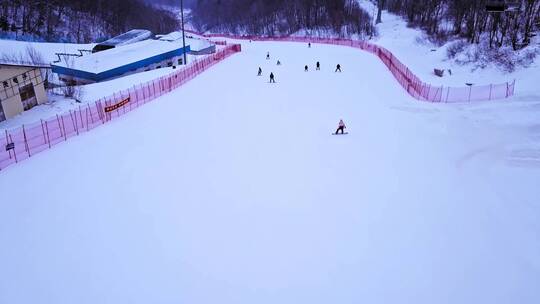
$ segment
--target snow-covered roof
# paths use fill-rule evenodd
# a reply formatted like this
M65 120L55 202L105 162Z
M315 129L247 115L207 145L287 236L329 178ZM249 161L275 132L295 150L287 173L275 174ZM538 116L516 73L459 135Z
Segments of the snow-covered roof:
M134 29L98 44L103 45L118 46L125 45L144 40L151 38L153 35L151 31L139 29Z
M182 39L182 33L178 31L177 31L164 35L159 35L155 36L160 40L165 41L174 41Z
M211 42L205 39L193 38L189 38L186 34L186 45L190 45L190 46L191 51L198 51L203 50L213 45ZM164 41L168 41L172 42L177 41L181 41L182 37L182 33L178 31L177 31L164 35L157 35L158 40Z
M23 62L13 61L9 61L1 59L0 60L0 66L16 67L29 68L50 68L50 65L46 63L36 62L25 61Z
M72 63L61 62L55 65L67 68L77 70L89 72L95 74L110 70L153 57L177 50L182 49L182 43L177 41L172 42L157 40L146 40L134 43L95 53L87 55L74 59ZM188 45L186 42L186 48Z

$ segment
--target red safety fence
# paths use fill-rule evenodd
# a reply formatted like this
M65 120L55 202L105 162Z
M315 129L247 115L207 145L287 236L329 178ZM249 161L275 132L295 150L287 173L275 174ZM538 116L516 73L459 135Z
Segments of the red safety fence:
M277 37L241 36L214 34L201 34L193 32L191 33L208 38L226 38L242 40L265 41L281 41L294 42L315 43L335 45L348 46L360 49L376 55L385 65L390 71L402 87L413 97L419 100L433 102L445 102L443 103L482 101L507 98L514 95L515 85L515 81L498 84L492 84L479 86L455 87L435 86L424 82L417 76L388 50L383 47L364 41L360 41L348 39L328 38L300 37L289 37L291 36Z
M77 109L68 112L33 124L23 126L0 134L0 171L12 164L19 162L70 138L93 129L108 122L112 119L123 115L181 86L214 65L234 54L241 51L241 44L230 44L213 54L202 59L193 61L190 65L166 76L122 90L110 96L101 99L91 104L82 105Z

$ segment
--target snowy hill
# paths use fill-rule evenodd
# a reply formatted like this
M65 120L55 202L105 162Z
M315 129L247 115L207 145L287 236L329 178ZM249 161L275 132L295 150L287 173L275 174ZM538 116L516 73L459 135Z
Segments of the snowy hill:
M383 22L377 25L378 36L374 37L373 42L385 47L391 51L416 74L425 81L437 85L451 85L461 87L468 83L478 84L499 83L516 79L518 95L514 99L528 101L532 100L540 101L540 96L536 79L540 79L540 57L527 68L519 67L515 72L509 73L496 63L492 63L483 68L478 68L474 63L464 64L459 64L454 60L450 60L447 55L448 49L456 41L451 41L441 46L430 43L423 31L409 27L403 18L383 10L382 18ZM377 13L376 7L371 0L358 0L362 7L373 16ZM446 70L443 78L435 75L433 71L435 68ZM451 76L447 71L452 70Z
M83 43L93 41L101 41L124 32L132 28L144 28L156 32L166 32L176 30L178 25L173 15L167 11L158 8L139 0L108 1L104 0L85 1L77 0L36 1L30 0L18 0L16 1L3 1L0 17L0 37L9 39L57 42L68 42Z
M539 103L513 101L455 105L421 103L409 97L377 58L353 48L293 43L243 41L241 53L214 67L181 88L114 121L0 172L0 243L4 244L0 254L0 303L315 303L539 303L540 272L539 207L540 152ZM340 117L345 120L349 136L332 136ZM277 84L268 84L268 73L275 73ZM337 62L343 66L343 73L333 72ZM321 61L322 71L314 71L315 61ZM265 76L255 76L260 65ZM272 60L264 60L268 50ZM311 71L302 71L307 63Z

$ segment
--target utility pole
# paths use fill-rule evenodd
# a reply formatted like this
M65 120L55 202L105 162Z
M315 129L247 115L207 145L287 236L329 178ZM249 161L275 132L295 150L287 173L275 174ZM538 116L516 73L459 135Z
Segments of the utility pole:
M185 32L184 25L183 0L180 0L181 8L181 21L182 33L183 45L184 53L183 51L184 59L184 65L187 65L187 55L185 51L186 46L185 41Z

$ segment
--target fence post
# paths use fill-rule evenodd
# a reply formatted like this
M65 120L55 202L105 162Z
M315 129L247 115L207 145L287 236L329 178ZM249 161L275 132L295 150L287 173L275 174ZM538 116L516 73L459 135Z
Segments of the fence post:
M42 131L44 142L45 143L47 143L45 132L44 124L43 123L43 119L40 119L41 127L42 127Z
M3 131L5 131L5 138L6 144L7 146L10 142L9 143L9 138L7 129ZM11 159L11 150L8 150L8 154L10 159Z
M140 85L142 90L143 96L143 103L147 102L146 101L146 92L145 94L146 88L148 86L144 86L143 88L142 84Z
M50 150L51 146L50 137L49 132L48 123L49 122L45 121L46 132L47 136L47 140L49 148Z
M490 89L489 98L490 102L492 98L492 92L493 84L490 84Z
M126 111L126 107L124 106L122 106L123 110L123 114L125 115ZM122 96L122 90L120 93L121 96L119 97L121 97L119 101L120 102L125 98L123 97ZM128 97L129 95L129 88L128 90Z
M17 148L13 149L14 159L15 157L15 162L18 163L17 155L16 153L16 149ZM11 134L9 134L9 138L11 143L13 143L13 138L12 140ZM7 129L6 132L7 134Z
M62 127L64 132L64 138L66 142L67 139L67 135L65 130L65 126L63 116L61 116Z
M101 121L103 125L104 123L104 115L101 103L101 99L99 99L99 100L95 102L96 109L97 111L98 117Z
M88 112L88 108L85 109L86 126L86 130L87 132L89 131L89 127Z
M78 135L79 131L78 133L78 124L77 122L76 111L74 110L72 115L71 110L69 112L71 121L72 121L73 128L74 128L77 135Z
M94 121L92 111L89 104L87 104L87 109L90 114L90 116L92 124L94 124ZM96 107L97 109L97 106Z
M29 157L31 157L31 152L30 154L29 146L27 140L27 138L25 130L25 126L23 123L22 127L24 140L25 144L25 148L27 152Z
M58 114L56 114L57 121L60 132L60 135L63 136L63 133L60 121Z
M131 87L127 89L129 101L129 108L128 112L131 112L133 108L132 102L133 103L134 103L136 98L136 92L134 88L136 87L134 86Z
M79 113L81 125L81 128L84 128L84 122L82 116L81 106L79 104Z
M79 135L77 120L76 114L74 110L74 112L72 116L72 114L71 110L69 110L70 118L72 122L72 124L75 130L77 135ZM72 117L75 116L75 120L74 117Z
M468 102L471 102L471 96L472 90L472 86L473 85L469 86L469 91Z

